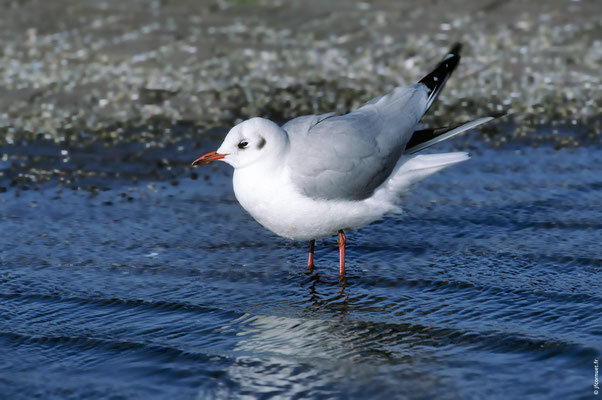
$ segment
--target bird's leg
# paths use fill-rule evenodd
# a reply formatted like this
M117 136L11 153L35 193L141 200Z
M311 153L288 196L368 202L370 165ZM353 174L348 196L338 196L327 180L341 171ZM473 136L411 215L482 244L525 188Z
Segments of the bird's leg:
M346 238L344 233L343 230L339 230L339 235L337 243L338 243L339 247L339 259L340 273L340 277L343 277L345 274L345 248Z
M314 268L314 255L315 239L313 239L310 241L309 250L308 264L307 266L310 273L313 272Z

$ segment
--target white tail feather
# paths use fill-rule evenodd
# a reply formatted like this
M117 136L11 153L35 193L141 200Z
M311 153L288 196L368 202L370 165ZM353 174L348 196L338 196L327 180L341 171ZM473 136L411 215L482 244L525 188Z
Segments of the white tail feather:
M380 188L381 195L397 197L409 187L413 184L447 167L469 159L469 154L465 152L451 152L453 153L430 154L426 154L409 157L405 156L400 159L394 171L389 179Z

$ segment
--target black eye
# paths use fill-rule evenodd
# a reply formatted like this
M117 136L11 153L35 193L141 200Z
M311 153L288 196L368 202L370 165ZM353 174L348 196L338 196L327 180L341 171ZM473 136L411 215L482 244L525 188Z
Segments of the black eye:
M238 148L243 149L245 149L248 145L248 141L244 140L242 141L238 144Z

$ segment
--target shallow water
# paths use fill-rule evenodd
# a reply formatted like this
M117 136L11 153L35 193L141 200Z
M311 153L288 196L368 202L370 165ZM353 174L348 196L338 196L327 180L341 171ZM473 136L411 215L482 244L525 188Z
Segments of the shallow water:
M120 171L129 178L97 175L93 184L109 190L92 191L60 189L53 180L32 191L9 186L0 196L0 397L57 399L124 398L266 398L277 395L283 398L478 398L589 398L593 395L594 360L602 354L602 257L599 246L602 239L602 154L597 147L555 150L547 147L493 149L480 145L472 150L473 159L419 183L404 200L405 214L386 218L348 236L347 282L338 282L336 237L317 241L317 269L311 276L305 269L307 243L295 243L272 235L247 216L233 197L228 166L198 170L201 179L191 179L184 165L173 169L178 177L145 173L145 163L121 161L104 165L97 150L71 155L98 170ZM197 150L177 156L183 162L197 155ZM12 148L17 154L34 151Z

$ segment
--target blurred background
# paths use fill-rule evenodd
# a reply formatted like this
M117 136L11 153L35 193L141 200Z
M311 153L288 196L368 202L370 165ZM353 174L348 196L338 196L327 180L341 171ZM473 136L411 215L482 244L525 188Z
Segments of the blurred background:
M282 122L300 115L333 111L343 113L396 86L415 82L438 61L444 52L455 40L464 43L463 61L426 123L442 126L501 111L514 114L497 124L513 124L500 135L498 125L490 124L479 138L498 144L518 139L534 144L546 142L565 147L600 142L601 82L602 47L598 0L529 2L494 0L485 2L469 1L276 1L266 0L196 1L142 0L58 1L23 1L2 1L0 64L0 145L53 142L63 149L141 141L150 149L190 139L199 140L209 128L228 127L252 116L263 116ZM35 163L24 168L35 181L53 176L51 171L32 171ZM17 172L8 170L2 176L24 181Z
M591 398L595 362L602 354L601 226L602 2L598 0L488 1L390 0L205 0L0 0L0 355L0 398L130 398L452 398ZM420 184L404 201L405 212L348 235L348 279L343 285L336 280L336 237L317 242L317 274L305 274L306 244L282 240L259 226L239 206L231 190L231 169L221 166L192 169L189 163L202 153L215 149L232 124L259 115L281 123L301 115L334 111L344 113L400 85L414 83L432 69L454 42L463 43L462 61L423 123L428 126L446 126L498 112L509 114L431 151L468 150L474 158Z

